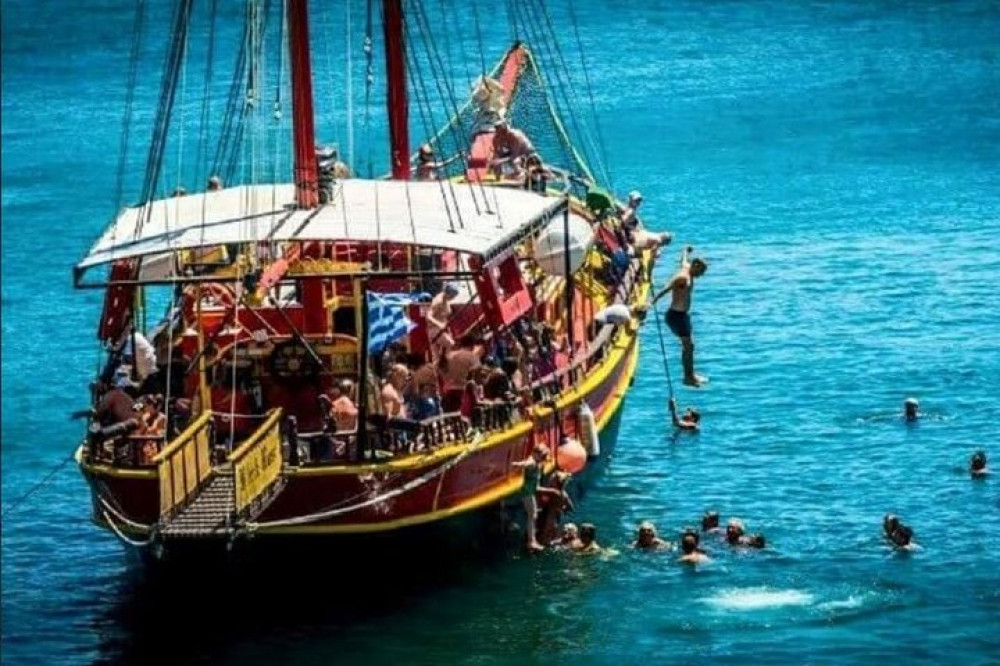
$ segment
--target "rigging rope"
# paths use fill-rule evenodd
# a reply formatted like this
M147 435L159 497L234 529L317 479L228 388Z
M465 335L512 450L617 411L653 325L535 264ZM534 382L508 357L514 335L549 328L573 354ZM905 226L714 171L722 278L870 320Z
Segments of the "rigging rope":
M115 215L117 215L122 206L124 193L124 176L127 169L128 159L128 149L131 130L132 113L139 59L141 51L142 34L145 14L145 0L138 0L133 25L133 40L130 52L127 82L127 89L122 132L120 140L119 165L116 180L115 200L116 204Z
M674 399L674 392L669 365L668 357L662 329L659 312L655 303L653 305L653 313L655 318L660 347L664 368L668 383L668 387L671 399Z
M372 0L367 0L366 7L366 23L364 44L363 48L366 60L365 99L364 122L366 141L368 148L367 155L368 179L374 178L373 149L371 131L371 95L374 82L373 51L373 13Z
M36 483L26 492L5 508L2 515L4 520L37 491L43 487L60 471L69 463L75 460L74 454L70 454L67 458L61 461L49 471L49 472L43 479Z
M606 144L603 133L602 126L597 110L588 64L583 47L573 1L568 3L568 8L580 59L581 68L583 72L591 111L593 118L602 160L604 166L602 170L607 178L610 186L614 190L614 183L607 154Z

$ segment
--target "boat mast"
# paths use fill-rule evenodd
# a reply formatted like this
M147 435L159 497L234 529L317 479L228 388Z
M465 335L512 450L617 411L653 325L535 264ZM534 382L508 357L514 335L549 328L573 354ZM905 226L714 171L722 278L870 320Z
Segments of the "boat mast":
M315 208L318 204L318 178L315 148L314 114L310 54L307 0L288 0L287 7L293 110L294 144L294 180L296 187L296 202L299 208Z
M383 0L383 20L387 73L387 92L390 138L390 158L393 178L399 180L408 180L410 176L408 134L408 113L405 62L402 0Z

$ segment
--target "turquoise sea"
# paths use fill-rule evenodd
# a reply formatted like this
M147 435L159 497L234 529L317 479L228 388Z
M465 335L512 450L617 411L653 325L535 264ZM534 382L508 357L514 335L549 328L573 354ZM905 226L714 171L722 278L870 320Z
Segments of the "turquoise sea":
M298 563L259 575L262 589L288 582L293 593L224 595L208 581L195 591L147 583L113 537L90 525L87 487L70 464L2 522L2 660L4 664L136 663L285 664L369 663L506 664L760 663L765 664L1000 663L1000 475L973 483L965 471L970 454L981 447L1000 465L1000 7L988 0L960 2L589 1L574 4L615 186L644 192L646 223L693 245L711 264L694 297L698 369L712 378L707 389L679 391L679 402L703 409L705 430L697 437L671 438L665 419L667 387L653 324L645 325L640 371L626 405L617 454L574 518L598 525L600 542L621 552L605 559L552 555L468 564L411 586L386 587L379 576ZM71 268L111 217L133 10L128 2L44 3L4 0L2 23L2 485L4 510L71 453L83 430L66 414L83 406L98 357L94 335L101 295L71 290ZM708 509L739 517L770 540L767 551L739 556L710 542L713 564L695 572L676 566L673 555L637 554L627 547L638 521L650 519L670 538ZM320 85L320 131L343 132L342 4L314 10L313 32L339 35L316 59L336 69ZM511 36L502 8L455 3L451 34L479 18L487 61L500 56ZM147 141L162 59L157 54L137 73L135 137ZM891 510L913 525L922 551L894 556L880 541L880 518ZM149 3L150 53L162 47L168 22L166 3ZM896 417L905 396L919 398L926 418L909 428ZM360 63L364 5L355 2L355 60ZM383 114L374 109L376 159L385 153ZM450 51L478 62L480 52L468 35ZM227 7L222 31L237 34L241 7ZM566 58L578 62L572 30L564 29ZM353 581L356 599L338 596L338 581ZM677 247L658 268L658 280L667 277ZM562 0L550 4L555 20L567 16ZM670 341L671 370L677 375L677 347ZM398 567L407 570L411 554L399 552Z

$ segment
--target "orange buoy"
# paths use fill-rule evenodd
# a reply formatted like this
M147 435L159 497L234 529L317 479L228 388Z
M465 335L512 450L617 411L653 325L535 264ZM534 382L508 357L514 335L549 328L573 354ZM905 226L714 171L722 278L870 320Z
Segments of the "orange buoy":
M579 440L572 438L566 438L557 449L556 456L558 467L571 473L577 473L585 468L587 460L587 452Z

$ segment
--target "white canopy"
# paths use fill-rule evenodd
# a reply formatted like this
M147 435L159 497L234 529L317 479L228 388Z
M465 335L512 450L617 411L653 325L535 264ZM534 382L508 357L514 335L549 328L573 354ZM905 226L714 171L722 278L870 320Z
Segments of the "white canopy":
M78 271L117 260L140 256L159 255L185 249L233 243L300 240L342 240L396 242L490 256L545 225L552 216L563 209L564 200L518 189L429 181L399 181L350 179L338 182L332 202L316 209L302 210L294 208L295 189L293 184L240 186L222 190L154 201L151 205L125 209L77 267Z

